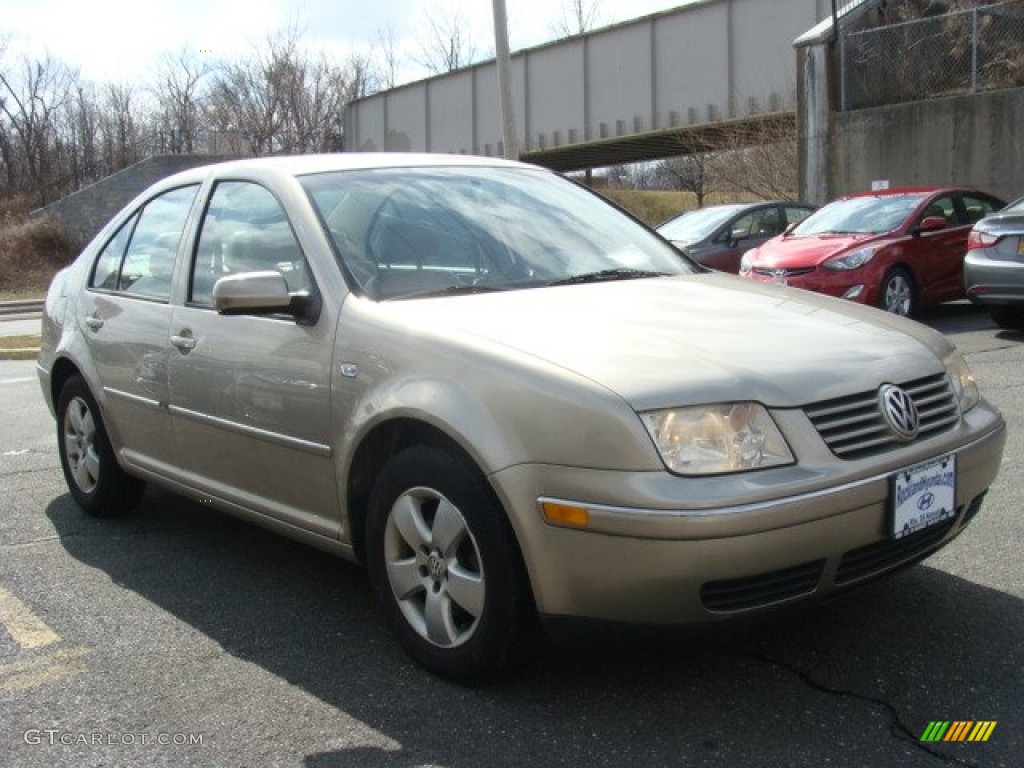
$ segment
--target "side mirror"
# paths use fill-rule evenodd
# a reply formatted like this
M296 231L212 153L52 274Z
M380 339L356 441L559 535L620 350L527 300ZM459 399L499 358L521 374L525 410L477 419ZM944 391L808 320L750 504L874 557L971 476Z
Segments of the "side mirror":
M307 293L290 293L284 277L276 270L240 273L223 277L216 282L213 289L214 308L221 315L247 315L290 314L301 324L314 324L319 312L319 300Z
M917 228L917 232L928 232L940 230L947 228L948 224L945 218L940 216L926 216L920 223Z

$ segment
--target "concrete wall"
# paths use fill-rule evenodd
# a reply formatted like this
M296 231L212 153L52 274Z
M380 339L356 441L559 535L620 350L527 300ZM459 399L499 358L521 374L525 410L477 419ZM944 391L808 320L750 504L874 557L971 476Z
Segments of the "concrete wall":
M110 176L86 188L33 212L33 216L51 215L56 219L67 236L80 245L84 245L125 205L149 186L162 178L193 167L235 158L223 156L203 155L163 155L151 157Z
M869 188L874 180L888 180L892 186L923 185L958 185L978 187L1009 200L1024 195L1024 87L841 113L835 115L834 188L836 195Z

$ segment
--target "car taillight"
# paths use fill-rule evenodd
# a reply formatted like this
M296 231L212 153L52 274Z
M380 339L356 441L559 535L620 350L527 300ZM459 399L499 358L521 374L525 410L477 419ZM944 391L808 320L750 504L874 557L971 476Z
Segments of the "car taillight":
M967 246L967 250L971 250L981 248L987 248L997 243L1001 238L997 236L983 231L973 230L968 234Z

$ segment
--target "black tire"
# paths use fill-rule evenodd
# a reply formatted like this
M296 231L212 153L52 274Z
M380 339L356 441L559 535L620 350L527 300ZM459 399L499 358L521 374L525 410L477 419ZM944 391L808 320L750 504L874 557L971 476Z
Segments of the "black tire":
M76 502L87 514L97 517L114 517L127 513L138 505L145 487L142 481L125 473L118 464L105 429L99 408L82 377L75 374L65 382L58 398L57 411L57 430L59 454L66 482Z
M884 310L901 316L910 317L916 312L917 308L915 285L913 279L908 271L901 267L893 267L886 275L880 287L879 298L879 307Z
M1024 307L1012 306L999 306L990 308L990 314L996 324L1002 328L1010 330L1024 330Z
M463 683L478 683L504 668L528 636L532 610L523 567L510 524L482 474L469 462L438 449L418 446L407 449L388 460L373 487L366 524L366 558L371 581L388 623L408 655L434 674Z

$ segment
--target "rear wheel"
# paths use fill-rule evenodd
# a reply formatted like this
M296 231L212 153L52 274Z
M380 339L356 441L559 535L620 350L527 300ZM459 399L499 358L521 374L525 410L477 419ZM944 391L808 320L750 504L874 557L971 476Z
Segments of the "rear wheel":
M1024 308L1015 306L999 306L990 308L990 313L994 321L1002 328L1012 330L1024 330Z
M390 626L408 655L435 674L463 682L476 682L503 668L529 624L528 591L513 533L504 513L477 467L440 449L417 446L401 452L386 462L371 495L366 535L367 563L373 586Z
M125 473L118 464L105 429L99 409L82 377L75 375L66 381L59 395L57 409L58 447L62 467L68 487L79 506L88 514L98 517L111 517L125 513L137 506L144 490L144 482Z
M901 267L894 267L886 275L882 283L879 299L879 307L887 311L905 317L911 316L916 310L915 294L913 281L909 273Z

